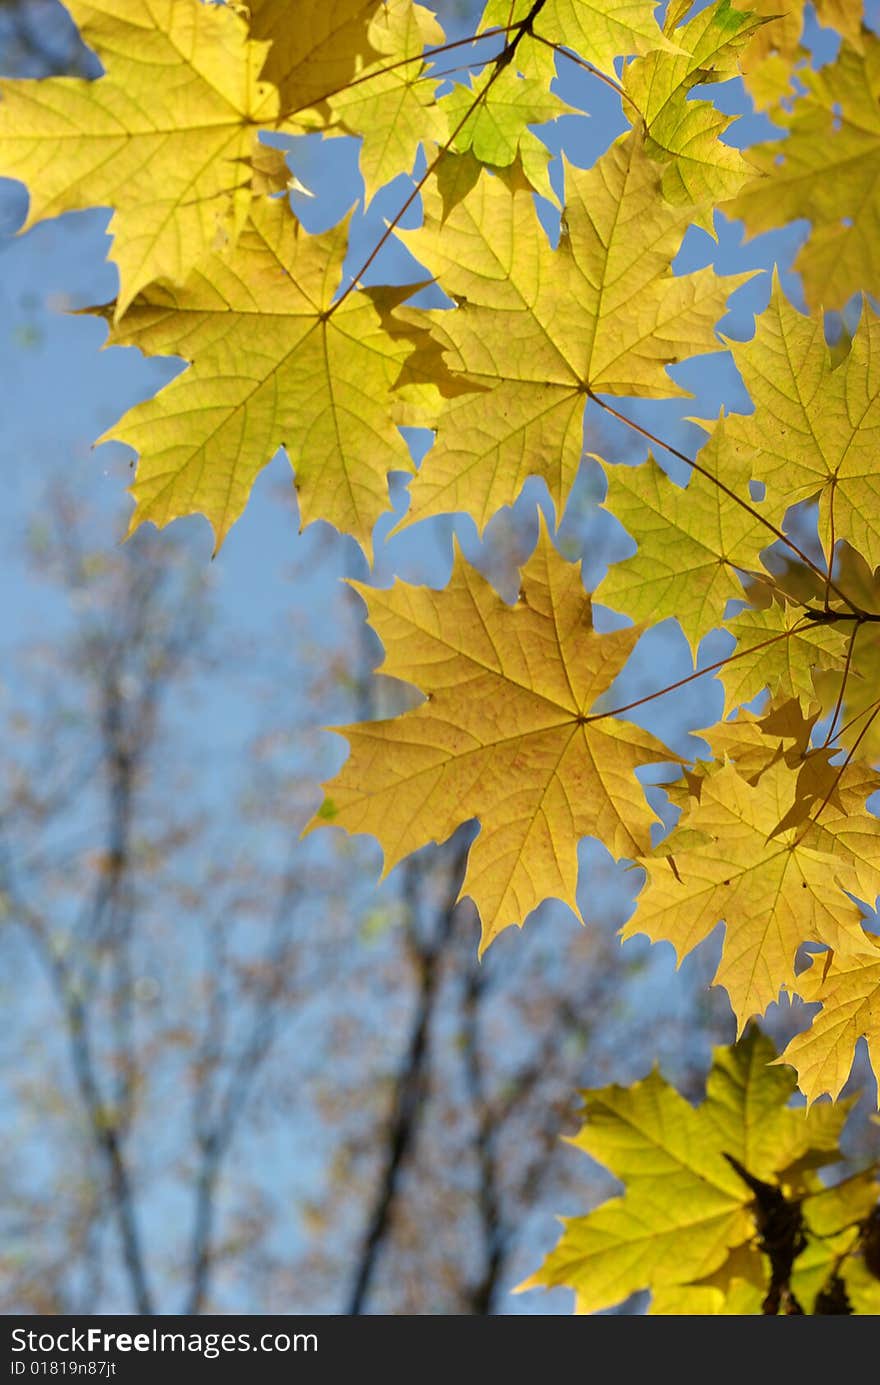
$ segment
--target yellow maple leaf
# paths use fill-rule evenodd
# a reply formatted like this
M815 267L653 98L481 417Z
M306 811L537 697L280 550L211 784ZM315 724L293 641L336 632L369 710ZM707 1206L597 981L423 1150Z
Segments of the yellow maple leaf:
M691 355L720 349L714 328L730 292L750 276L717 277L710 268L679 276L670 271L690 214L665 203L659 195L659 169L634 133L614 144L588 172L566 165L566 205L559 247L552 249L537 219L530 188L523 179L483 176L467 195L450 207L436 182L425 191L425 227L397 233L458 304L456 311L437 310L425 315L451 369L470 381L476 393L446 402L439 416L437 441L412 485L407 523L439 513L466 509L481 529L499 507L513 502L528 475L543 476L555 505L561 507L576 476L583 450L583 413L588 392L661 398L684 394L667 373L666 365Z
M845 1264L843 1274L849 1299L856 1314L877 1316L880 1312L880 1282L875 1273L868 1268L863 1258L850 1257Z
M462 822L477 816L482 830L471 850L461 894L471 897L483 919L482 949L506 926L519 923L547 897L559 898L576 912L577 848L580 837L597 834L615 855L633 855L649 838L653 815L633 771L640 765L678 758L650 734L610 714L591 711L628 658L641 633L636 626L601 635L593 629L590 602L582 587L579 565L565 562L556 552L543 525L537 548L523 571L520 600L509 607L458 554L449 586L442 593L398 582L390 591L356 587L369 602L370 618L387 652L381 672L415 684L427 700L397 719L340 728L352 750L311 827L332 822L352 833L371 832L383 847L386 873L402 858L428 842L446 840Z
M753 34L742 59L745 84L760 110L775 104L779 98L791 94L790 82L795 65L809 57L802 45L805 5L805 0L732 0L736 8L766 19L767 23ZM863 0L813 0L813 7L820 25L837 29L854 47L861 48Z
M596 591L596 599L638 620L677 619L694 652L707 631L721 623L728 599L743 599L744 591L736 570L757 565L759 552L772 538L752 509L733 500L731 492L748 499L749 466L723 445L723 429L719 425L711 448L703 448L699 458L709 475L694 472L685 488L672 482L652 458L638 467L606 466L609 490L603 505L638 542L635 555L612 565ZM709 478L723 479L724 490Z
M850 1073L858 1040L864 1037L875 1076L880 1080L880 941L866 935L862 949L845 954L821 954L813 958L810 968L797 978L794 990L808 1003L821 1002L822 1008L807 1030L793 1038L779 1061L789 1063L797 1069L799 1086L811 1102L826 1092L836 1101Z
M131 530L147 519L161 527L179 515L200 512L210 519L218 546L244 507L256 476L282 444L295 470L302 524L321 518L354 535L369 553L373 524L388 504L387 471L413 469L410 454L396 425L394 386L419 340L413 329L394 322L391 310L410 290L374 289L353 293L330 314L347 244L347 222L320 236L308 236L282 199L259 202L234 251L210 257L181 289L156 284L137 299L111 334L113 344L136 345L147 354L174 353L193 363L154 398L134 407L105 435L129 444L140 453Z
M802 316L787 302L776 280L768 309L757 318L755 335L748 343L729 342L735 363L756 406L753 415L730 415L724 420L727 441L751 451L752 476L767 487L760 511L778 527L791 504L818 496L820 537L828 549L833 535L845 533L873 567L880 564L880 519L874 499L880 472L880 380L875 369L880 349L880 320L867 304L848 353L837 364L825 342L822 318Z
M727 621L724 625L737 640L736 656L720 672L725 691L725 716L738 705L749 702L767 687L773 695L792 695L810 700L814 693L814 678L825 669L843 669L846 659L846 639L839 626L804 621L803 609L785 602L773 601L762 609L751 606Z
M771 834L774 838L788 827L799 826L821 808L821 823L814 822L809 831L817 838L826 823L833 837L844 831L848 813L859 819L869 797L880 787L877 774L857 763L835 764L840 752L838 746L810 744L821 708L813 701L806 715L797 697L776 696L759 715L741 708L735 718L701 731L717 763L733 762L740 777L754 786L769 767L782 759L794 775L794 801ZM703 784L714 772L713 766L698 763L679 780L664 787L667 795L679 808L686 809L691 798L699 800ZM712 839L692 826L675 835L675 842L683 846ZM870 899L873 876L865 875L863 881L865 897ZM874 850L870 842L857 843L858 853ZM668 838L656 850L669 853L672 849Z
M750 1210L752 1192L724 1156L733 1155L753 1177L766 1181L784 1178L786 1169L812 1150L821 1164L833 1160L846 1110L837 1111L833 1122L787 1105L795 1086L792 1072L767 1065L774 1056L773 1046L758 1030L750 1030L734 1048L716 1048L704 1103L695 1109L655 1071L629 1088L614 1086L584 1094L585 1124L571 1143L605 1165L627 1185L624 1195L605 1202L585 1217L563 1219L563 1235L538 1272L519 1288L565 1285L575 1290L577 1313L593 1313L614 1305L635 1291L649 1287L660 1295L660 1313L704 1311L707 1295L686 1294L683 1287L706 1279L729 1264L734 1279L743 1273L742 1257L731 1263L730 1253L753 1239L756 1227ZM745 1311L756 1311L752 1296L744 1292ZM708 1311L724 1311L719 1303Z
M664 844L662 860L644 859L649 877L634 914L621 932L624 939L644 932L654 941L671 941L680 960L709 935L720 920L726 924L723 951L713 983L725 986L740 1027L778 998L781 988L798 991L794 967L797 950L807 940L850 952L864 945L860 911L845 890L872 904L880 888L880 821L865 812L843 813L829 804L818 823L777 829L794 805L797 783L789 766L781 758L767 767L755 784L748 783L731 763L706 776L681 826L690 833L704 834L701 842L686 837L683 849L677 851L675 831Z
M763 1290L754 1284L734 1277L726 1288L703 1284L685 1285L665 1285L653 1291L649 1311L650 1315L702 1316L715 1315L755 1315L760 1314Z
M572 49L603 73L615 78L614 58L649 51L656 48L673 49L654 18L654 0L546 0L532 20L517 46L515 61L527 76L547 74L547 53L555 46ZM509 40L515 33L515 27L528 19L535 8L533 0L489 0L484 9L478 32L497 27L507 30Z
M549 200L558 201L549 179L550 150L528 126L552 121L571 108L549 87L549 80L522 76L511 63L498 71L492 65L475 80L472 87L459 84L441 100L441 104L447 115L450 130L457 130L451 147L460 153L470 151L485 167L507 168L519 157L523 171L536 191Z
M859 1176L861 1187L852 1190L847 1179L840 1185L841 1195L831 1231L819 1232L812 1225L813 1210L825 1199L825 1189L800 1203L808 1242L795 1261L788 1288L803 1311L810 1314L832 1311L818 1306L818 1297L838 1276L846 1290L850 1313L876 1315L880 1301L880 1286L856 1254L858 1232L855 1224L877 1200L876 1173L871 1169ZM773 1273L770 1258L753 1248L735 1247L722 1268L694 1285L663 1285L653 1290L649 1312L653 1315L757 1315L762 1313L762 1303ZM750 1278L735 1272L747 1268Z
M337 131L362 136L360 167L365 183L367 201L383 185L399 174L410 172L419 146L443 144L449 134L445 110L435 99L436 81L425 75L425 64L415 61L426 47L442 46L445 32L428 9L409 0L389 0L376 11L367 31L369 43L378 56L371 64L358 63L351 84L331 94L326 102L332 124L338 122Z
M289 120L292 115L307 112L347 86L364 67L375 62L379 55L370 42L370 25L383 8L381 0L296 0L295 13L291 0L248 0L247 7L251 32L255 38L267 41L268 53L262 74L279 90L282 115Z
M735 196L750 174L750 167L739 151L720 139L732 122L709 101L691 98L694 87L739 76L739 56L763 23L760 16L735 10L731 0L718 0L677 28L678 14L670 10L663 29L679 51L658 50L629 63L624 70L622 85L629 100L624 102L624 113L632 120L634 107L645 123L647 153L665 160L661 184L663 195L674 204L689 207L695 223L713 234L713 204Z
M0 173L26 182L30 200L25 229L41 219L92 206L112 205L113 258L121 275L117 311L121 314L141 287L162 276L178 284L205 254L238 236L251 200L251 157L257 148L258 125L272 123L278 111L277 91L259 75L269 45L250 40L244 20L229 8L204 5L198 0L65 0L83 38L100 55L107 74L94 81L62 77L0 83Z
M879 293L875 251L880 225L880 38L866 32L862 52L845 42L836 60L817 71L807 67L798 74L807 91L773 113L774 121L786 130L786 138L757 146L748 152L748 159L760 173L723 210L744 219L751 233L767 230L802 217L811 221L810 234L793 265L803 276L804 295L811 308L841 309L855 292Z

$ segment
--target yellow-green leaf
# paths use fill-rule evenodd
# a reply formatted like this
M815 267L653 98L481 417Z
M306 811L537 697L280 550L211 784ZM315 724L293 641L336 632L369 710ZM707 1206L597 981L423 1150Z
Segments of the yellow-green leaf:
M694 471L685 489L672 482L650 457L642 467L607 467L608 491L604 505L638 542L635 555L613 565L595 593L596 599L640 621L677 618L694 651L708 631L722 622L728 599L743 599L744 592L736 570L757 565L759 552L773 538L748 506L748 467L739 465L736 456L718 448L701 451L700 462L724 485L724 490L705 475ZM745 503L739 505L729 492L740 494Z
M769 766L754 785L746 782L731 764L704 778L698 802L693 801L681 827L705 834L705 841L676 850L675 832L665 843L663 859L642 861L650 874L634 915L621 932L624 939L645 932L653 941L670 940L680 959L706 938L722 919L725 923L724 948L713 983L725 986L740 1026L777 999L782 988L798 991L794 964L799 946L808 940L851 952L862 945L861 912L844 891L849 889L863 898L872 886L871 902L880 888L880 822L866 813L840 816L827 809L818 827L791 827L776 835L779 824L792 809L796 791L796 777L782 759Z
M211 257L180 290L157 285L138 298L110 337L115 344L139 346L146 354L182 354L192 364L154 398L132 409L108 434L140 452L131 529L148 520L161 527L179 515L199 512L210 520L218 545L243 510L255 478L281 445L286 448L295 472L302 524L324 519L351 534L369 551L373 524L388 506L387 471L412 469L410 454L396 425L394 387L419 342L418 332L393 321L391 310L407 290L371 290L353 293L331 313L347 242L346 222L322 236L309 236L294 218L285 200L259 203L234 252Z
M837 365L825 341L821 318L803 316L788 303L776 282L768 309L758 317L755 335L748 343L730 343L733 356L755 406L753 415L730 415L725 421L725 433L730 442L752 450L752 475L767 486L761 510L778 527L791 504L819 496L819 534L827 549L833 536L845 535L873 567L880 564L880 513L875 502L880 466L880 320L867 304L850 350Z
M565 1285L575 1289L578 1313L593 1313L618 1303L634 1292L648 1287L661 1294L660 1312L723 1311L705 1294L681 1294L681 1287L706 1278L726 1264L732 1249L745 1246L755 1234L751 1191L724 1156L732 1155L757 1179L772 1181L796 1155L806 1154L817 1135L820 1163L833 1160L843 1112L836 1133L821 1124L814 1130L810 1113L786 1106L794 1087L793 1074L767 1065L774 1056L773 1045L755 1029L731 1049L717 1049L704 1103L695 1109L655 1072L627 1089L616 1086L585 1093L584 1125L572 1143L609 1168L626 1185L624 1195L607 1201L585 1217L565 1219L563 1237L537 1273L520 1288Z
M807 91L773 113L775 122L786 130L786 138L756 146L747 156L759 173L726 208L734 216L744 218L751 233L767 230L801 217L811 222L810 235L795 261L795 268L802 274L806 299L811 308L841 309L853 294L862 290L876 295L880 290L875 249L880 231L880 38L866 32L861 53L845 41L836 60L817 71L805 67L798 74Z
M250 40L245 21L228 7L204 5L198 0L66 0L85 42L95 48L107 73L94 81L64 77L4 82L0 87L0 174L21 179L29 186L29 210L25 228L44 218L92 206L112 206L113 258L121 275L117 312L122 313L140 289L160 276L178 284L210 252L236 239L248 213L258 125L273 123L278 111L277 91L259 76L268 45Z
M571 48L602 72L615 77L614 58L649 51L656 48L672 49L674 45L665 37L654 18L654 0L546 0L517 47L515 60L527 75L532 75L533 66L540 74L545 71L547 44ZM526 20L534 8L534 0L489 0L484 9L480 30L501 26L512 36L516 26Z
M666 32L679 51L657 50L626 65L622 83L629 100L624 102L624 112L631 120L636 110L646 124L648 153L665 161L661 184L663 195L676 205L692 207L695 222L711 232L713 205L735 195L749 175L750 167L738 150L720 140L732 122L709 101L689 98L695 86L727 80L739 74L738 58L762 23L761 17L735 9L730 0L718 0L681 26L672 30L667 19Z
M475 187L449 209L435 184L425 194L425 227L400 234L415 256L427 265L458 304L457 311L433 311L428 319L450 369L471 382L476 393L446 402L438 422L438 440L413 482L407 523L437 513L467 509L481 529L498 507L512 503L529 475L543 476L555 505L561 508L575 479L583 450L583 413L588 393L664 398L683 394L665 367L692 354L720 349L714 328L729 293L749 276L718 277L709 268L678 276L670 270L689 216L659 197L659 171L634 134L612 146L590 171L566 167L566 204L560 246L553 251L535 215L531 190L520 180L482 175Z
M536 190L544 196L555 200L548 173L550 151L528 127L532 124L546 123L556 118L569 108L541 79L521 76L511 64L497 72L491 66L470 87L459 84L441 100L451 130L457 130L452 147L459 152L471 151L483 164L490 167L507 168L520 156L525 171Z
M435 146L445 142L448 132L445 108L434 99L437 82L426 75L425 64L416 60L425 48L443 44L445 33L428 9L409 0L390 0L379 6L368 28L368 41L378 55L372 63L358 65L352 84L331 94L326 101L333 121L339 122L339 130L363 137L360 163L368 201L381 186L400 173L410 172L420 145L427 145L432 155Z
M774 601L764 609L748 608L726 622L726 628L737 638L735 657L719 672L725 689L725 715L738 705L749 702L767 687L773 695L794 696L809 700L814 694L814 677L818 671L843 668L846 658L846 637L839 626L818 624L805 620L802 608L783 602Z

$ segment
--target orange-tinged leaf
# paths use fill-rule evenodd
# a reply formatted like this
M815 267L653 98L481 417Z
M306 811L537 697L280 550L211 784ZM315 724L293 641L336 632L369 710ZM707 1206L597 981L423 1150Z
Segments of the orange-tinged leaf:
M815 827L800 825L774 835L795 801L796 778L784 760L777 760L751 785L730 764L703 779L699 802L692 801L681 828L705 834L705 840L677 851L675 833L664 844L665 859L643 861L650 875L634 915L621 932L624 939L645 932L653 941L670 940L681 959L710 934L720 920L726 924L723 953L713 983L725 986L740 1027L778 998L781 988L799 991L794 968L798 947L807 940L850 952L863 945L860 910L844 891L849 890L872 903L880 887L880 822L866 813L843 815L829 805ZM674 871L665 856L674 859Z
M160 527L180 515L198 512L210 519L218 545L243 510L257 474L283 444L294 467L303 525L321 518L354 535L369 552L373 525L388 503L387 472L412 469L411 457L395 423L393 386L419 343L417 331L392 322L391 310L406 290L376 289L353 293L330 315L348 239L345 222L322 236L308 236L282 199L259 203L234 252L210 257L181 290L157 285L138 298L111 334L112 343L137 346L148 354L182 354L193 363L153 399L134 407L106 436L131 444L140 454L131 529L148 519Z
M590 602L583 589L578 565L565 562L555 551L543 526L537 548L523 571L521 598L511 607L458 555L449 586L442 593L398 583L389 590L361 589L387 654L381 672L417 685L427 700L397 719L342 728L352 755L327 790L333 805L332 821L350 832L370 832L382 843L386 870L426 842L445 840L461 822L477 816L482 829L471 851L461 895L471 896L482 917L484 948L506 925L519 924L546 897L560 898L576 912L577 848L580 837L597 834L615 855L633 855L649 838L653 816L633 771L640 765L678 758L650 734L610 714L595 714L592 706L617 675L641 635L637 627L600 635L593 629Z
M804 62L808 56L801 42L803 31L805 0L733 0L738 9L766 18L768 22L754 34L742 60L745 83L759 110L774 105L783 96L791 96L791 79L795 66ZM836 29L854 48L861 49L863 0L813 0L813 7L820 25Z
M435 184L425 194L425 227L400 234L415 256L439 276L440 285L459 303L457 310L426 314L451 370L471 381L477 393L446 402L438 422L438 440L413 482L407 523L437 513L466 510L481 528L500 506L512 503L528 475L543 476L556 507L562 506L575 479L583 450L583 413L588 392L661 398L684 394L667 373L667 365L691 355L720 349L715 327L729 293L749 276L717 277L710 268L676 277L670 270L689 216L660 199L658 165L647 157L637 136L631 135L615 144L588 172L566 165L566 203L560 247L553 251L535 215L531 191L522 181L482 175L475 188L449 210Z
M250 40L244 20L229 8L204 5L198 0L65 0L85 42L95 48L107 71L95 81L61 77L2 83L0 107L0 173L26 182L30 199L26 227L61 212L103 205L112 206L113 258L121 274L117 313L121 313L140 289L160 276L179 284L207 252L237 238L251 202L251 158L255 152L258 124L272 124L278 112L277 91L259 76L268 45Z

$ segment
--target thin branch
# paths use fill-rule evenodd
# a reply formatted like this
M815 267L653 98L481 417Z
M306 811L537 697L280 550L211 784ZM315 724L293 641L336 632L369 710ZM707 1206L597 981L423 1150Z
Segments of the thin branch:
M861 741L867 733L874 721L880 713L880 699L877 705L848 751L842 764L837 768L837 772L827 792L813 815L808 818L800 835L795 843L796 846L802 841L810 826L818 823L818 819L830 800L842 776L851 762Z
M829 511L830 527L830 538L825 589L824 604L826 611L829 607L829 593L831 585L835 543L835 526L834 503L836 490L837 476L832 476Z
M561 56L565 57L613 90L621 99L631 105L644 122L644 115L633 99L618 82L566 47L547 39L541 35L533 32L532 36L539 42Z
M427 63L440 56L466 45L472 45L507 33L518 25L495 26L477 35L470 35L394 61L369 71L314 98L305 105L292 109L284 114L286 119L328 100L334 96L409 65L420 62ZM432 72L423 74L426 80L439 79L447 74ZM494 59L476 59L465 66L482 66Z
M855 642L861 625L858 621L853 627L852 633L848 644L844 668L842 675L840 687L827 734L823 743L823 748L827 748L833 740L837 721L840 713L845 693Z
M452 131L395 215L387 225L385 230L358 271L353 275L347 287L326 312L325 317L329 318L357 287L359 282L370 267L430 177L450 150L458 134L486 97L503 70L510 63L522 38L531 31L531 26L547 0L534 0L528 15L521 21L510 27L518 31L495 59L495 70Z
M659 690L628 703L605 711L588 715L583 718L584 724L615 716L657 699L689 683L754 652L800 633L809 627L796 625L790 630L784 631L744 650L737 651L726 657L706 666Z
M586 394L598 406L647 440L662 448L700 474L782 542L811 570L831 589L852 611L857 609L849 599L830 579L826 571L818 566L793 540L729 487L698 462L616 409L587 387Z

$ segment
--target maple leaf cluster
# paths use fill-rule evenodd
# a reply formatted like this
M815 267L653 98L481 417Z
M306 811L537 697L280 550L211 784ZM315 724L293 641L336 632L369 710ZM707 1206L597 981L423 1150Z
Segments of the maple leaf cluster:
M586 1216L565 1219L564 1234L535 1277L519 1287L566 1285L575 1289L578 1313L592 1313L614 1306L636 1291L650 1289L652 1315L852 1314L877 1315L880 1309L876 1165L824 1183L817 1170L840 1165L839 1139L851 1102L815 1104L808 1109L788 1106L795 1084L792 1069L773 1065L774 1045L752 1026L734 1047L716 1049L703 1103L694 1107L656 1072L627 1089L616 1086L584 1093L584 1124L571 1143L607 1167L627 1185L624 1195L606 1201Z
M417 687L424 701L402 717L342 728L351 752L314 821L377 837L387 866L473 817L481 824L462 887L482 916L483 946L551 896L577 910L577 844L589 834L648 875L624 936L642 932L686 955L722 921L726 932L716 982L726 988L740 1028L785 992L821 1007L785 1053L807 1098L840 1094L861 1036L880 1073L880 943L865 921L880 891L880 822L866 805L880 785L880 510L880 322L866 303L857 327L828 345L823 314L879 289L880 39L864 25L860 0L819 0L815 12L841 38L837 57L815 70L804 45L804 0L717 0L691 15L689 0L671 0L660 24L649 0L489 0L463 56L427 7L404 0L270 0L208 5L198 0L65 0L83 38L104 65L100 78L5 81L0 88L0 172L27 183L30 224L71 209L109 205L119 296L103 308L111 343L183 359L187 367L154 397L132 408L109 433L138 453L131 528L201 512L219 544L244 509L257 474L283 446L294 474L302 526L324 519L370 552L373 526L389 509L388 473L411 474L406 524L461 511L482 528L536 476L559 517L587 456L606 473L605 508L633 538L637 552L612 566L592 596L632 623L598 631L578 565L561 557L545 524L511 606L458 554L447 589L360 587L386 655L382 671ZM646 629L672 616L695 651L709 630L727 629L736 647L713 667L725 686L725 719L703 733L712 758L688 763L630 720L608 692ZM366 201L402 173L410 186L370 253L349 268L349 217L322 234L307 233L285 195L295 185L278 139L310 132L358 137ZM675 263L688 226L712 233L719 210L756 233L805 217L810 226L796 263L809 315L791 306L778 282L749 342L726 342L717 331L731 293L749 278ZM707 438L694 457L665 444L639 424L635 403L683 396L668 367L729 348L753 407L703 423ZM587 170L563 160L564 195L550 174L550 150L535 130L568 115L555 75L567 61L613 89L628 128ZM751 1280L741 1256L744 1184L716 1151L701 1177L714 1198L711 1235L664 1291L679 1305ZM710 89L737 76L785 135L740 151ZM596 419L613 419L688 469L683 487L651 455L636 467L608 454ZM680 777L666 788L679 822L657 846L639 769L672 763ZM425 270L412 285L369 283L379 250L394 236ZM759 1179L781 1171L732 1137L724 1149ZM430 428L435 442L417 470L400 428ZM445 292L448 307L426 309L409 303L428 277ZM656 1082L614 1102L676 1103ZM645 1283L626 1270L607 1270L615 1295ZM536 204L560 209L559 239L548 238ZM629 1218L638 1190L625 1200L605 1217ZM592 1309L614 1300L605 1289L585 1297ZM450 49L467 71L449 78Z

